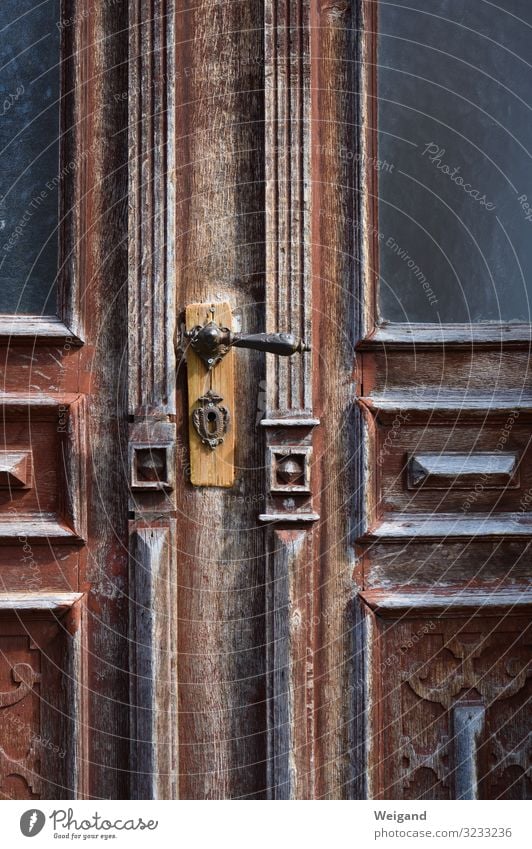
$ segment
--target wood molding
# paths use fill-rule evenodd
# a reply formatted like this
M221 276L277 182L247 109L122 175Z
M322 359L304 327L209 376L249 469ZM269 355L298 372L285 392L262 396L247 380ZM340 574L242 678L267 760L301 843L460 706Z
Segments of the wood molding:
M130 542L132 552L130 582L131 744L132 798L143 799L177 799L177 746L178 736L177 713L177 614L176 595L177 581L173 551L175 544L174 520L170 520L166 525L141 527L133 524Z
M18 315L8 316L3 314L0 318L0 344L16 344L20 343L45 344L52 342L67 342L72 346L78 346L83 344L82 339L78 337L60 317L49 317L37 315Z
M409 592L402 589L375 589L359 593L360 598L366 606L378 616L394 619L427 616L450 617L480 615L478 616L523 615L532 607L532 592L530 586L517 586L503 589L499 586L469 589L462 587L430 588L417 587Z
M27 611L46 611L55 613L61 615L67 612L72 606L83 598L83 593L49 592L44 592L36 593L21 591L15 591L7 593L0 593L0 610L3 611L11 610L16 611L22 610Z
M129 438L130 486L130 509L135 520L130 523L130 677L131 797L142 799L177 799L177 592L175 518L164 518L175 509L176 445L176 374L175 347L176 322L174 249L175 243L174 193L175 189L174 5L172 0L130 0L129 9L129 361L128 406L131 419ZM143 451L154 461L156 478L150 483L149 470L142 470Z
M475 324L388 324L376 325L372 331L356 345L359 350L372 350L382 348L392 349L411 348L415 346L438 348L465 348L472 345L477 349L493 349L498 350L506 346L529 348L532 342L532 325L519 323L480 322Z
M407 485L410 490L424 489L437 490L474 489L476 484L480 484L486 489L505 490L509 488L519 488L519 454L516 452L476 451L462 453L455 451L427 452L417 452L409 456L407 470Z
M175 354L174 345L176 325L174 244L175 240L174 195L174 116L175 112L173 63L174 45L173 3L162 0L130 0L129 126L129 265L130 273L129 296L129 413L133 415L175 415Z
M377 392L357 398L357 403L374 415L383 418L392 418L399 413L409 413L413 416L428 416L453 421L458 417L472 417L482 419L488 416L492 418L501 417L506 418L514 411L522 417L532 415L532 395L527 391L510 390L493 392L488 394L474 390L445 390L423 389L417 392L410 389L395 389L388 392Z
M90 734L88 669L89 663L87 617L87 596L83 594L76 598L67 611L64 621L66 629L70 636L70 649L67 655L67 670L68 685L71 695L70 701L71 711L69 719L72 730L72 747L69 759L69 789L76 799L90 799L89 782L90 756L89 749L89 738Z
M29 509L23 505L9 507L0 514L0 544L6 544L20 537L57 543L84 543L87 539L86 469L87 455L86 426L87 422L86 401L85 396L70 393L51 395L44 393L0 393L0 409L5 423L27 421L36 428L40 422L56 422L54 441L50 449L57 453L57 509ZM40 482L33 480L32 486L28 485L26 489L38 488ZM33 447L29 442L25 452L31 454Z
M360 543L383 542L403 542L410 540L414 542L464 540L477 540L532 539L532 513L523 513L457 514L387 513L385 518L367 531L360 539Z
M315 796L313 759L315 730L315 718L312 701L309 697L313 676L308 644L312 632L313 614L312 571L308 568L312 555L312 541L305 529L271 531L267 576L267 642L269 675L268 684L268 795L271 800L290 799L311 799Z
M313 798L315 794L315 715L313 686L314 656L310 648L315 634L312 616L314 590L314 540L312 529L319 518L314 506L313 490L312 447L314 430L319 421L313 414L313 387L312 352L290 358L266 357L266 413L262 424L265 429L268 476L267 502L258 520L274 524L267 533L269 590L267 627L269 697L268 702L268 795L270 799ZM310 0L267 0L265 5L266 243L266 330L292 332L307 341L312 341L311 166ZM281 455L299 471L300 487L294 487L279 477L277 466Z
M290 3L285 0L270 0L265 5L265 26L266 218L266 330L291 332L310 342L312 336L312 287L310 221L311 207L310 60L310 1L304 0ZM312 412L312 353L289 358L267 356L266 383L266 415L262 424L266 427L267 455L271 478L271 446L283 444L301 452L311 450L313 427L319 423ZM306 500L288 509L269 487L267 509L260 516L260 521L281 521L284 514L287 524L319 518ZM294 433L295 427L308 429Z
M290 332L310 342L312 327L311 265L310 260L310 91L309 0L268 0L265 4L265 21L266 223L266 330L270 332ZM312 413L312 353L307 353L288 360L282 357L267 357L267 418Z

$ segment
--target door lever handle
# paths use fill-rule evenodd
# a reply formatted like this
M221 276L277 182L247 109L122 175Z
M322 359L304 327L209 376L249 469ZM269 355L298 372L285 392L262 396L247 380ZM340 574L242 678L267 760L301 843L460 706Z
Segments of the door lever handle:
M286 333L260 333L256 334L234 333L226 327L221 327L212 319L204 325L197 325L184 334L190 341L190 346L210 371L221 360L232 347L246 348L275 354L281 356L290 356L294 354L310 351L310 346L292 334Z

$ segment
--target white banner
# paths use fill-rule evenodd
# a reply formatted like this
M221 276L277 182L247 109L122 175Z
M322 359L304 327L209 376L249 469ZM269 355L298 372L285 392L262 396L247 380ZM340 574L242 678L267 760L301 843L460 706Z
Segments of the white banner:
M352 849L365 849L369 847L407 847L411 849L437 849L441 847L498 847L524 849L532 848L532 805L527 802L486 801L464 802L288 802L268 803L256 801L179 801L175 802L95 801L77 802L37 802L33 808L30 803L4 801L1 808L2 820L1 845L7 847L31 846L35 848L75 844L124 847L186 847L190 849L216 849L227 846L233 849Z

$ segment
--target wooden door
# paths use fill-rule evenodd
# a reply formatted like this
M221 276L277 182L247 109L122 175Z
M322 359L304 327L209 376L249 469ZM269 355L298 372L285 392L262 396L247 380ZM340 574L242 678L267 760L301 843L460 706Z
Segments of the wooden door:
M527 733L530 511L529 507L530 325L527 305L527 263L526 134L529 88L509 54L528 55L512 13L526 13L516 0L464 27L453 4L345 2L248 2L236 4L133 4L130 22L130 480L132 793L145 797L222 798L517 798L529 793ZM191 485L186 321L188 305L228 303L236 330L296 333L312 342L312 352L291 360L234 351L235 484L228 488ZM510 141L500 109L507 108L520 156L506 156ZM493 62L501 60L503 97L493 97ZM486 50L495 29L506 34L496 51ZM441 59L444 40L456 45L451 59Z
M530 473L530 396L529 225L518 186L527 182L531 76L521 68L531 57L516 15L531 23L529 7L510 0L493 10L434 2L363 5L362 99L367 108L360 142L363 159L361 265L364 316L357 348L358 406L367 461L364 473L363 524L358 540L367 638L368 794L390 799L512 799L530 797Z
M12 2L1 6L18 48L0 126L2 153L0 304L2 442L0 454L0 792L7 798L511 798L529 795L528 732L530 489L530 321L527 309L530 211L526 194L529 79L519 63L529 48L512 14L529 15L525 3L510 0L468 24L449 2L322 2L318 0L183 4L150 0L119 3L49 0L16 28ZM185 327L190 304L215 305L241 332L291 332L311 343L313 350L287 359L245 350L233 351L234 484L225 487L193 485L188 370L192 360ZM33 31L49 35L27 65L22 47Z
M127 650L126 480L119 455L125 426L119 365L126 339L125 283L126 127L125 108L115 94L127 90L126 50L123 41L124 11L118 4L44 1L1 4L3 88L1 139L1 181L0 338L2 438L0 448L0 797L16 799L118 797L128 793Z

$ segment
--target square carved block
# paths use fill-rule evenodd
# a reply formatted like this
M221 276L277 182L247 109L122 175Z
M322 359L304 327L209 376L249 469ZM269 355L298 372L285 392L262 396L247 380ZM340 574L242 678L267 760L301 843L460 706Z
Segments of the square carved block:
M288 493L310 493L310 463L312 452L311 446L279 446L271 445L269 449L269 463L270 491Z
M170 491L174 489L175 483L175 425L164 422L138 423L132 428L129 446L130 472L130 481L131 489L135 491Z

